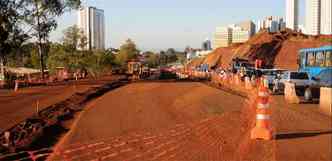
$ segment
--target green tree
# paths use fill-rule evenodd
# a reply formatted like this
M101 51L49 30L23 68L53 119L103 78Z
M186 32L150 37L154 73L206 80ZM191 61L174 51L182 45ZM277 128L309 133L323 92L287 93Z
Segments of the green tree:
M150 51L146 51L148 52L144 52L143 54L145 58L145 62L149 67L153 68L159 66L159 55L156 54Z
M94 77L98 77L104 70L110 68L114 63L114 56L111 49L105 50L84 50L86 46L86 38L82 32L76 26L72 26L64 30L63 42L60 44L53 44L51 47L47 64L48 68L51 72L55 71L56 67L64 67L70 71L75 72L78 70L87 70L90 75Z
M166 54L169 55L174 55L176 52L174 48L169 48L168 50L167 48Z
M76 25L72 25L74 26L69 27L65 30L64 31L63 44L69 51L73 52L79 49L84 49L87 43L87 39L84 34L82 30L80 30Z
M122 67L125 67L128 61L132 59L136 59L139 53L139 50L137 48L135 43L130 39L129 39L127 40L126 40L125 44L123 44L120 48L120 50L118 54L116 56L116 60L115 58L116 63Z
M70 57L68 57L68 55L66 51L65 52L65 47L61 44L52 44L50 48L48 60L47 58L47 66L51 73L55 73L54 72L57 67L68 67Z
M80 5L80 0L24 0L23 4L25 7L25 17L26 21L32 28L32 36L36 38L38 47L38 51L40 59L40 66L43 79L44 77L44 56L46 55L45 51L45 45L48 41L49 33L54 30L57 26L56 18L62 15L66 11L73 9L77 9Z
M28 38L28 35L24 34L23 30L20 27L20 26L24 12L21 10L23 10L25 6L23 4L24 0L1 0L0 3L0 69L0 79L3 79L4 73L4 69L3 67L6 62L6 56L10 53L11 53L13 49L15 49L19 48L22 43Z

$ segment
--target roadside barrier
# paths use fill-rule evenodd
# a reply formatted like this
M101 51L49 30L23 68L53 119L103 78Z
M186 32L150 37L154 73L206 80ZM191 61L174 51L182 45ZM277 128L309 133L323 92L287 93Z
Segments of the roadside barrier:
M269 87L269 83L267 79L266 78L262 78L262 82L264 87L268 89Z
M249 77L245 77L245 89L250 90L254 89L253 88Z
M235 85L239 86L240 84L240 77L237 73L235 76Z
M261 86L259 89L257 101L256 118L256 124L254 128L252 129L251 134L251 139L258 139L271 140L273 137L272 129L271 124L271 118L270 116L271 112L269 104L269 93L268 88L264 87L266 86Z
M308 87L305 89L304 95L305 101L312 101L312 94L311 89L312 88Z
M251 80L251 83L253 87L257 87L257 82L256 81L257 79L253 76L252 75L250 82Z
M286 102L291 103L297 104L300 103L300 99L297 95L296 93L295 84L293 83L286 82L285 84L284 95Z
M324 87L320 88L320 110L324 113L330 116L332 116L332 88L327 87Z
M1 80L0 78L0 88L4 88L6 84L5 80Z
M17 80L15 80L15 84L14 91L17 92L18 90L19 85L19 81Z

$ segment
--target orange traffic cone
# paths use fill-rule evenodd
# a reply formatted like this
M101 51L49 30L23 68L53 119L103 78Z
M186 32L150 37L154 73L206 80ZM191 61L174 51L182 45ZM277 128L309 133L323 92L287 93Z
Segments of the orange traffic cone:
M271 140L273 137L272 129L271 124L271 120L270 122L271 116L270 118L271 111L269 105L269 96L268 89L262 85L261 85L259 89L258 95L256 115L256 126L252 129L251 134L251 139L258 139Z

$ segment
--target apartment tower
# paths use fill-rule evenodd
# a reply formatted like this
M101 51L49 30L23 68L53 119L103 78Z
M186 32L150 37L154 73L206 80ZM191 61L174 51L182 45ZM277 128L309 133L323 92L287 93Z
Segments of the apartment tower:
M104 11L100 9L98 9L94 7L83 7L85 8L81 8L78 12L78 26L83 32L87 39L87 45L85 49L91 50L92 49L105 49L105 28L104 15Z
M286 28L288 28L294 30L298 30L299 16L299 7L298 0L286 0Z
M332 35L332 0L321 0L321 34L328 35Z
M213 46L214 44L214 49L221 47L228 47L232 42L232 28L228 27L218 27L217 26L216 31L214 35L214 41Z
M306 33L309 35L318 35L320 34L321 24L321 0L306 0L306 6L305 23ZM332 0L328 0L330 1Z

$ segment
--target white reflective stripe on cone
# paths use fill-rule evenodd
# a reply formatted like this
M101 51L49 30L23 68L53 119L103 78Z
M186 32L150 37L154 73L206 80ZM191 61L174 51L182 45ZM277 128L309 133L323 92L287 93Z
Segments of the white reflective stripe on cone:
M257 94L261 97L268 97L269 96L268 92L260 92Z
M269 108L269 104L266 104L258 103L257 106L258 109L265 109Z
M266 120L270 119L270 116L269 115L261 114L257 114L256 117L257 120Z

